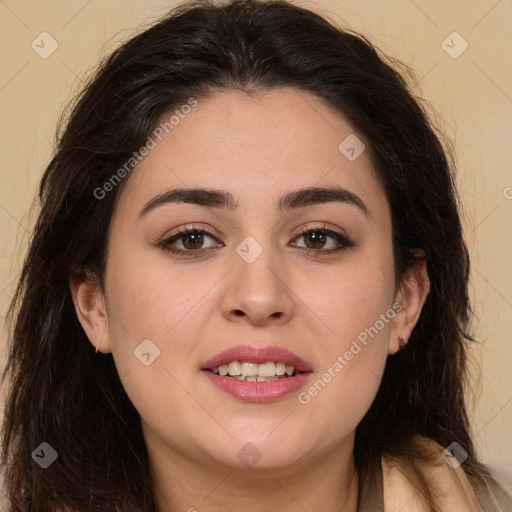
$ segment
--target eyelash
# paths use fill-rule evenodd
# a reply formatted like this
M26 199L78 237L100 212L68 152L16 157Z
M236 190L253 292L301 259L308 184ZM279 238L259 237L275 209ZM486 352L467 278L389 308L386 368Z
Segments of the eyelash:
M317 233L327 235L342 245L335 249L326 250L320 249L311 249L299 247L299 249L303 250L309 255L331 255L356 246L356 244L346 236L331 230L326 229L325 226L321 227L313 227L299 233L294 239L294 241L312 233ZM184 257L190 257L199 256L205 251L204 249L188 250L174 249L171 244L187 235L194 234L206 234L214 240L217 239L212 233L204 229L190 228L187 227L178 229L178 232L156 244L164 250L176 255ZM212 247L205 250L211 249L215 249Z

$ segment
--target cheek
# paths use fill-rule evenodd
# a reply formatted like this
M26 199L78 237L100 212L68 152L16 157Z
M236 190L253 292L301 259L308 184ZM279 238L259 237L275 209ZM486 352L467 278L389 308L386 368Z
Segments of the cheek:
M145 252L141 251L139 256L135 251L123 256L113 253L109 256L110 262L107 284L107 293L110 298L110 312L114 318L113 326L115 335L122 328L129 333L133 341L148 337L162 342L175 330L179 330L180 324L191 313L195 311L206 291L215 284L215 276L201 269L199 264L193 265L171 266L162 255L152 249L149 255L146 247Z
M302 283L302 289L299 293L305 305L316 314L319 321L319 332L323 333L323 343L333 356L334 351L348 349L350 342L360 334L364 339L364 332L378 322L377 327L378 333L385 336L389 328L388 317L394 317L394 310L388 311L392 307L394 292L393 271L391 257L388 262L376 259L361 259L336 268L332 268L323 272L309 273L312 277ZM379 319L385 314L384 323Z
M323 333L316 341L321 348L322 358L315 380L299 396L299 402L306 408L310 408L311 416L327 418L323 426L316 426L332 433L332 439L337 439L341 432L349 432L356 427L370 406L378 390L388 353L389 330L396 313L393 307L393 276L390 265L368 267L347 269L337 275L337 283L327 279L323 281L322 293L310 293L305 301L311 306L321 320L318 331Z
M216 281L214 276L207 277L204 271L199 272L195 269L175 271L161 261L147 257L143 264L135 256L119 258L113 253L107 282L108 288L107 293L110 298L109 323L112 345L112 352L116 367L126 393L144 421L161 432L162 436L180 440L188 438L188 431L174 421L176 417L186 418L192 416L208 420L205 412L192 397L190 391L196 374L192 372L190 362L195 359L193 352L207 319L205 291L213 287Z
M200 271L193 265L184 265L178 270L174 269L159 255L151 255L147 253L144 258L138 258L136 252L121 254L114 251L110 255L106 284L109 303L109 327L113 356L119 375L132 402L143 416L153 417L157 422L162 416L161 410L172 410L170 397L174 397L173 403L185 404L193 409L193 403L188 403L188 396L179 385L190 386L189 380L193 377L189 361L197 359L194 350L207 322L207 306L211 304L211 297L205 297L205 292L213 287L218 278L210 272Z

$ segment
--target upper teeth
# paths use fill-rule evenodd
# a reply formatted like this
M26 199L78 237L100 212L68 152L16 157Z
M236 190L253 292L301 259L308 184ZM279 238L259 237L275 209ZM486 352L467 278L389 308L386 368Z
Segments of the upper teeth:
M224 364L212 369L212 373L217 373L222 376L228 375L233 376L258 377L266 377L281 376L285 375L292 376L294 372L294 367L280 362L268 362L261 364L245 361L241 363L238 361L233 361L228 364Z

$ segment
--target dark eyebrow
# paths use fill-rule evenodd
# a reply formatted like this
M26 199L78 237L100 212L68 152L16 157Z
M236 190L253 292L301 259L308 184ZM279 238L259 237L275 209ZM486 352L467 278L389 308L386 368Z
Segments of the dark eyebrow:
M291 192L282 197L279 202L279 212L282 213L289 210L312 205L330 202L340 202L354 206L361 210L367 217L371 218L370 211L360 197L346 189L339 187L310 187Z
M206 207L221 208L232 210L237 209L238 203L229 192L214 189L194 188L180 188L169 190L150 199L139 213L140 218L160 206L172 203L188 203ZM312 205L330 202L340 202L354 206L361 210L367 217L371 218L371 214L363 201L355 194L341 187L308 187L291 192L279 199L278 209L281 214L287 211Z
M211 189L197 188L180 188L178 189L172 189L154 197L148 201L139 214L139 219L156 208L163 205L173 203L189 203L207 207L222 208L233 210L239 205L229 192Z

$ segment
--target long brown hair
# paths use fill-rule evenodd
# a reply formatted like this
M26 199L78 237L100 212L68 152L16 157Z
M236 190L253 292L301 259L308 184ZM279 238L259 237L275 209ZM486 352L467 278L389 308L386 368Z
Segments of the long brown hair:
M184 4L113 52L103 63L71 107L70 115L58 132L56 150L42 178L39 191L41 209L10 311L11 333L7 366L3 378L10 378L3 428L3 459L7 497L12 511L109 510L153 511L157 509L139 415L125 393L110 354L95 353L75 315L68 282L73 268L103 278L109 225L116 200L129 176L99 199L97 192L146 140L160 117L193 97L199 100L220 89L239 89L247 92L287 86L315 94L341 113L369 143L368 151L391 207L396 277L400 280L414 260L412 249L423 249L432 286L420 318L405 349L388 359L378 395L356 430L355 462L362 479L382 454L401 455L408 463L417 488L435 511L435 500L428 483L415 468L423 456L415 446L414 435L425 435L445 447L456 441L470 455L462 466L472 480L486 471L476 458L464 402L466 344L472 341L469 330L470 306L467 293L469 261L462 231L449 145L438 135L420 101L398 70L398 64L380 55L364 36L337 27L322 16L284 1L235 0L220 5L204 0ZM43 471L30 455L44 441L58 451L57 461Z

